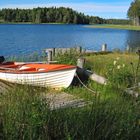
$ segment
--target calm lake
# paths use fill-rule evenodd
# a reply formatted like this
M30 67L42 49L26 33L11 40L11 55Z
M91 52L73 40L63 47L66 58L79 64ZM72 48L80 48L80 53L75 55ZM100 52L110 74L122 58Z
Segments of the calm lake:
M0 55L8 56L12 56L27 55L32 53L35 52L41 53L45 48L56 47L67 47L82 46L82 47L90 50L97 51L101 49L102 44L106 43L108 46L108 50L113 50L117 48L123 50L129 45L131 47L139 47L140 45L140 31L118 30L120 29L108 29L88 28L84 27L86 26L80 25L57 25L45 24L37 25L39 24L34 25L34 24L29 25L21 24L15 25L11 25L1 24L0 27Z

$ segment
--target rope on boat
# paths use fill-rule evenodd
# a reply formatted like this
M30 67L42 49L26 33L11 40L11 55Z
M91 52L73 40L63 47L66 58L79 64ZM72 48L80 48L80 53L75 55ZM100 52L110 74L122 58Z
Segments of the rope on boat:
M76 72L76 76L81 84L88 90L96 95L98 95L98 92L97 92L90 88L85 85L79 77L77 73Z

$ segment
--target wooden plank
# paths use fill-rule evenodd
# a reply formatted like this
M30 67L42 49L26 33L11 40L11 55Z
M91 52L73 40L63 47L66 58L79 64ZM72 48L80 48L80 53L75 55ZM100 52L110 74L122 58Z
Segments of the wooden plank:
M81 79L83 76L83 78L86 77L100 84L106 85L107 83L107 79L104 77L99 75L94 72L81 68L78 67L77 69L77 73Z
M78 98L73 95L71 95L67 93L61 92L63 93L46 93L48 94L43 93L42 98L45 99L46 99L46 101L48 104L50 109L53 110L61 109L66 108L72 108L83 107L90 104L90 103Z
M136 98L139 97L140 93L139 93L135 91L130 89L126 89L125 92L130 95L136 97Z
M107 83L107 79L102 76L99 75L95 73L91 74L89 78L94 81L95 81L100 84L106 85Z
M15 65L19 65L30 64L34 63L35 64L45 64L47 62L45 61L39 61L35 62L15 62Z
M52 62L52 58L53 56L52 51L48 51L48 62L49 64L51 60Z
M77 66L80 68L84 68L85 62L85 58L79 58L77 61Z

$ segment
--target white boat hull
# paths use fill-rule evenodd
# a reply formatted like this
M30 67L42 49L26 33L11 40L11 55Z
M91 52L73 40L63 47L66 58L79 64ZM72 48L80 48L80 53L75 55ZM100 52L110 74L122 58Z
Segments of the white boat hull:
M11 83L23 84L26 85L24 84L35 86L47 87L58 88L65 88L69 87L69 86L71 83L74 77L75 71L76 73L76 68L71 68L73 69L67 69L55 71L46 72L30 73L6 73L0 72L0 79Z

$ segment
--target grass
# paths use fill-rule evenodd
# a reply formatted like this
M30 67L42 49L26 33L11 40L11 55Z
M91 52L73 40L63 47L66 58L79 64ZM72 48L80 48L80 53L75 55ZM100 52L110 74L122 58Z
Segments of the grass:
M30 87L22 88L18 87L10 93L2 97L1 98L1 104L2 108L1 115L1 120L3 128L2 131L2 139L46 139L56 139L60 140L67 139L101 139L139 139L139 114L140 116L139 109L139 103L134 100L130 98L117 98L103 99L105 100L96 99L93 97L89 100L93 100L93 104L84 108L74 109L69 108L60 110L50 111L48 107L47 103L40 98L39 91L29 88ZM88 91L82 92L85 94L90 94Z
M99 96L96 96L92 93L80 85L78 86L72 86L64 91L83 99L92 103L93 104L80 108L69 108L58 110L51 111L46 101L40 97L42 92L48 93L50 89L34 88L27 86L22 87L20 86L13 88L13 90L6 94L0 95L0 103L1 111L0 115L1 133L1 139L6 139L10 140L23 139L60 140L85 140L94 139L98 140L103 139L118 139L122 140L127 139L129 140L134 139L140 139L139 132L140 134L140 103L139 98L136 99L125 94L123 89L129 87L133 84L134 74L135 68L133 71L131 62L133 63L133 67L137 67L138 55L134 54L116 53L112 53L104 55L94 55L84 56L86 59L86 67L99 74L104 76L109 79L109 84L105 86L101 85L89 80L86 84L88 87L100 93ZM65 63L76 64L76 60L79 55L75 53L70 55L66 54L62 56L58 56L57 58L61 63ZM137 75L140 76L140 70ZM118 65L120 67L118 70Z
M139 32L140 28L139 26L127 25L118 25L108 24L104 24L102 25L92 25L86 26L84 27L93 28L106 28L119 29L132 30L138 30Z

